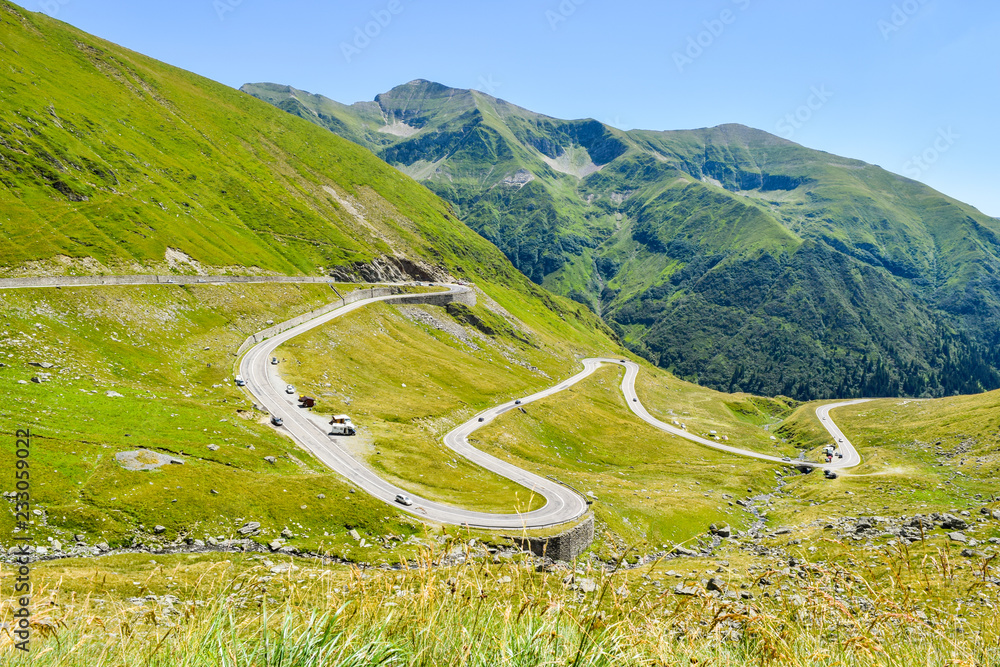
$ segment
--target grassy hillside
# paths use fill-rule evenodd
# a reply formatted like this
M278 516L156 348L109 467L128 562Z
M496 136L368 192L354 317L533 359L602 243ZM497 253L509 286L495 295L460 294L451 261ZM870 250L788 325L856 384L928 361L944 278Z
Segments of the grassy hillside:
M13 666L85 665L103 667L155 664L185 666L226 661L239 665L318 664L339 666L448 664L461 666L567 664L580 666L709 664L733 667L751 664L800 667L846 665L993 665L1000 637L992 590L978 565L927 541L902 549L852 550L847 544L819 539L823 551L804 545L787 548L774 539L757 555L729 549L713 560L677 559L612 573L592 568L537 568L535 562L507 557L439 568L360 572L311 560L249 555L113 556L96 561L64 561L41 565L34 571L45 610L39 613L34 656L17 655L6 636L0 638L0 654ZM426 562L450 553L482 558L482 550L455 539L423 554ZM9 610L14 600L0 598L0 612Z
M0 87L9 92L0 104L0 186L4 236L0 243L0 275L12 276L45 273L128 273L158 271L317 274L331 271L368 278L431 277L453 274L477 282L508 309L519 311L529 323L587 341L606 340L608 330L582 308L546 294L519 274L497 250L456 219L447 204L364 149L235 90L111 44L4 1L0 5L0 41L7 66L0 75Z
M865 163L811 150L763 132L736 125L689 131L621 131L590 120L566 121L544 116L475 91L458 90L425 81L414 81L377 96L376 101L348 106L286 86L248 83L243 90L365 146L450 201L466 223L500 248L519 269L538 283L588 305L619 332L631 349L681 376L722 390L788 395L801 399L874 395L940 396L999 388L1000 222L922 185Z
M330 274L367 279L437 279L450 276L475 282L483 308L459 315L488 324L509 345L530 341L532 362L551 371L571 366L573 357L621 351L610 330L583 306L552 295L523 277L495 247L458 221L447 204L364 149L242 93L110 44L46 17L0 1L0 43L4 64L0 110L0 276L135 273ZM248 334L334 300L328 286L216 286L0 290L4 433L31 425L39 446L35 464L44 473L35 489L37 538L71 544L79 533L88 545L163 547L187 539L232 538L245 521L261 522L260 539L273 540L287 527L294 548L332 552L356 560L401 558L383 544L389 534L406 539L425 530L420 524L358 493L275 431L231 383L235 351ZM144 448L187 461L144 473L124 470L114 455ZM498 375L482 389L481 401L548 378L526 372ZM484 486L498 487L493 499L457 499L512 511L515 503L504 482L475 470ZM0 517L4 544L8 547L15 516L9 512ZM364 548L347 530L357 529L369 542ZM12 465L10 449L0 459Z

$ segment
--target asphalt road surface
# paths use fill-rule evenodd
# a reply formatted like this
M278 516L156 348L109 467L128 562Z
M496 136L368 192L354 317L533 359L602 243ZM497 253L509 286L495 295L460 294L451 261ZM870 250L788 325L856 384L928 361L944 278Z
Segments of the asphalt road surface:
M445 437L445 443L457 453L545 498L547 502L541 509L526 513L497 514L471 511L417 497L385 481L351 456L343 445L343 437L329 435L324 423L297 405L296 396L285 394L285 384L270 363L276 348L291 339L355 310L379 301L399 300L399 295L362 300L317 318L260 343L250 349L240 362L240 372L249 391L266 410L283 420L283 430L328 466L373 496L424 519L444 523L491 529L515 531L526 528L542 528L569 522L587 513L587 503L579 494L553 481L523 470L474 448L466 440L466 435L516 405L512 402L490 409L455 429ZM591 374L598 366L594 364L586 367L584 371L554 388L520 399L523 405L572 385ZM414 504L406 507L395 502L396 494L409 495ZM469 289L458 285L445 285L453 293Z
M820 467L829 469L857 467L862 461L861 456L847 437L834 422L829 413L833 409L866 402L872 399L858 399L823 405L817 408L816 413L822 424L831 435L839 451L843 455L843 459L834 458L832 464L824 464Z
M653 417L638 399L634 383L641 367L632 361L608 358L590 358L582 361L584 368L577 374L545 390L496 406L478 414L446 435L443 443L457 454L482 467L508 479L545 498L547 503L540 509L520 514L496 514L471 511L417 497L383 480L351 456L343 445L342 437L329 435L323 421L298 406L294 396L284 393L285 384L269 361L277 347L296 336L371 303L399 298L380 297L360 301L315 319L260 343L249 350L239 367L248 389L271 414L281 417L288 434L333 470L344 476L371 495L419 517L437 522L492 529L510 530L550 527L580 518L587 510L586 500L569 488L520 468L475 448L468 441L469 435L505 413L565 390L594 373L603 364L616 364L626 367L621 389L630 408L640 419L661 430L714 449L783 465L800 466L807 462L781 458L728 445L690 433ZM860 457L849 441L827 415L830 409L859 402L852 401L820 407L817 412L846 456L829 464L808 463L814 467L828 469L852 467L860 463ZM415 504L406 507L394 502L397 494L408 495ZM467 289L457 285L446 285L451 292Z
M623 365L626 370L621 389L629 407L639 418L658 429L717 450L784 465L799 466L805 463L819 469L841 469L855 467L861 463L860 455L829 414L833 409L864 402L871 399L860 399L824 405L816 408L816 414L844 456L828 464L785 459L728 445L697 435L654 418L638 399L634 387L640 366L632 361L607 358L585 359L580 373L538 393L488 409L447 434L443 442L455 453L544 497L547 503L541 509L521 514L498 514L470 511L412 496L413 506L395 504L396 494L411 495L383 480L351 456L342 445L342 437L330 435L324 418L298 407L297 396L285 393L285 384L270 360L276 348L291 339L353 311L379 301L405 301L405 295L393 295L362 300L316 318L264 341L251 348L241 360L240 371L250 392L266 410L284 420L282 428L298 443L312 453L331 469L345 477L373 496L421 518L443 523L510 531L554 526L580 518L587 510L587 500L568 487L526 471L472 447L467 440L468 435L507 412L567 389L589 376L603 364ZM19 285L23 287L69 287L82 285L69 279L64 283L53 283L47 278L35 285ZM462 285L442 284L447 293L458 293L470 289ZM223 282L225 278L199 277L185 282ZM147 284L140 275L135 284ZM0 289L14 287L0 283Z

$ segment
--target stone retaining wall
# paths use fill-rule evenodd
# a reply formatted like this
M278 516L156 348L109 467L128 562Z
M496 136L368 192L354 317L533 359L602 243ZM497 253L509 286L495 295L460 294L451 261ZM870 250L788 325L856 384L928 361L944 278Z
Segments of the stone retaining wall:
M571 561L579 555L592 544L594 537L594 515L588 515L582 523L558 535L547 537L510 537L517 546L538 556L547 556L554 560Z

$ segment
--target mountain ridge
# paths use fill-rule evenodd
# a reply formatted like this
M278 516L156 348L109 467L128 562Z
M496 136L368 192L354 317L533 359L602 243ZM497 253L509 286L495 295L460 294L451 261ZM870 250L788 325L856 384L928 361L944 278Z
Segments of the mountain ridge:
M501 249L522 272L537 283L589 306L612 326L633 350L683 377L720 389L789 395L799 399L865 395L942 395L1000 388L1000 359L995 351L1000 334L1000 221L911 179L858 160L811 149L769 133L735 123L691 130L620 130L591 119L559 120L476 91L457 89L419 79L378 95L362 113L321 96L292 100L275 84L247 84L240 89L362 144L451 203L462 220Z

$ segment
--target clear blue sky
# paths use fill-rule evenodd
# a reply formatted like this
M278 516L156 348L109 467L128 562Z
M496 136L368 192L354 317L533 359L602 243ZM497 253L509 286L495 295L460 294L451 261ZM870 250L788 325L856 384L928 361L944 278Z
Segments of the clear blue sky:
M480 89L532 110L563 118L591 117L625 129L684 129L736 122L773 132L814 148L864 160L923 181L994 216L1000 216L998 102L1000 88L1000 4L993 0L636 0L362 0L336 2L257 0L18 0L29 9L43 11L101 37L232 86L263 81L286 83L345 102L368 100L398 84L422 77L452 86ZM365 28L375 37L355 40Z

